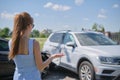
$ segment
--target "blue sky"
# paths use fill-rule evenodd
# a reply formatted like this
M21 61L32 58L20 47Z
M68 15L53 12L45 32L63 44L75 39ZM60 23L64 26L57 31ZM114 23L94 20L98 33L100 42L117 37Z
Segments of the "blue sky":
M30 13L30 14L34 19L35 28L33 29L36 29L40 31L47 28L50 29L54 30L52 31L71 29L69 30L77 31L81 31L81 28L91 29L93 24L95 23L102 24L104 27L106 31L116 32L120 31L120 0L0 0L0 28L9 27L12 31L13 27L13 18L15 14L26 11L26 12Z

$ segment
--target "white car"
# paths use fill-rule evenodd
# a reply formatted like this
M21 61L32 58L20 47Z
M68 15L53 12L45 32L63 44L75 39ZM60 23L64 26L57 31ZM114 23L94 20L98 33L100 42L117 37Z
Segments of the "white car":
M113 41L107 37L103 34L99 32L89 32L85 31L81 32L74 32L67 30L69 31L58 31L51 34L48 38L44 45L43 50L44 51L50 53L48 54L53 54L61 52L62 54L63 52L65 56L62 57L57 59L53 60L53 64L54 63L58 65L68 69L78 74L80 79L81 80L111 80L120 75L120 45L118 45ZM120 79L116 79L116 80L120 80Z

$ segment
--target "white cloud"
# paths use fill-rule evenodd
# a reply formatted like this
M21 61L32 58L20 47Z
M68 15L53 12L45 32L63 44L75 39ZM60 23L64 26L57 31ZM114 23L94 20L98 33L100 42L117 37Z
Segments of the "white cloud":
M39 17L41 15L38 13L33 14L37 17Z
M67 25L62 26L66 29L71 28L69 27L71 26Z
M71 9L71 7L69 6L64 5L54 4L50 2L49 2L43 6L45 7L43 8L48 8L52 9L56 11L66 11Z
M115 4L111 7L116 8L120 7L119 6L118 4Z
M107 18L106 14L106 10L104 9L100 9L100 11L97 17L102 19L106 19Z
M102 9L101 8L100 13L105 14L106 12L106 10L105 9Z
M99 18L106 19L108 17L106 15L102 14L98 14L97 18L98 17Z
M53 6L53 3L49 2L43 6L46 8L48 8Z
M87 18L83 18L84 21L89 21L89 19Z
M83 4L84 0L75 0L75 4L78 5L79 5Z
M1 13L0 12L0 17L4 19L13 19L14 15L18 12L14 13L9 13L5 11Z

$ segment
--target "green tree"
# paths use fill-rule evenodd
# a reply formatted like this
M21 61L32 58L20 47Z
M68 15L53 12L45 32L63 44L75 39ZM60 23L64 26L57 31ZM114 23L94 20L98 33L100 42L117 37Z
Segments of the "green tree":
M9 37L10 29L8 27L4 27L6 28L0 29L0 37L5 38L5 37Z
M100 32L105 32L104 26L102 25L98 26L100 27Z
M45 34L41 32L40 34L40 38L46 38L46 35Z
M11 31L9 34L10 38L11 37L13 32Z
M44 34L46 38L52 33L52 30L50 29L45 29L43 30L42 30L40 34L41 34L41 38Z
M103 25L101 24L94 23L92 27L92 30L100 32L105 32L105 29Z
M40 37L40 34L38 30L34 30L32 31L30 36L33 37Z
M97 26L98 28L98 24L96 23L94 23L92 27L92 30L97 31L98 31Z

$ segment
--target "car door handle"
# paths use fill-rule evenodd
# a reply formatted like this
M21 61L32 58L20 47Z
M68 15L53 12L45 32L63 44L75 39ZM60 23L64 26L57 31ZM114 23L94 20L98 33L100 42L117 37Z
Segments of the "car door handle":
M50 45L52 47L56 47L58 46Z
M51 47L59 49L61 47L58 46L50 45Z

